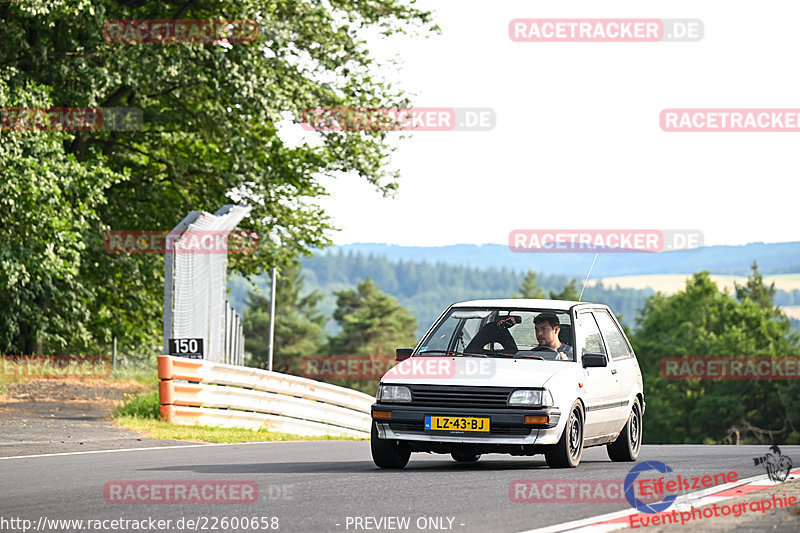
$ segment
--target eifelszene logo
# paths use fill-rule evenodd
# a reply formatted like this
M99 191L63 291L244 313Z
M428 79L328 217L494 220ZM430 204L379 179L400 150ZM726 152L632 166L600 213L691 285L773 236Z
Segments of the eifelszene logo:
M782 482L786 480L792 468L793 464L790 458L781 454L779 447L774 445L769 448L773 453L768 453L764 456L753 458L755 466L763 465L767 471L769 479L774 482Z
M640 512L655 514L665 510L673 504L677 497L674 493L665 497L662 501L654 503L647 503L636 497L634 490L634 484L640 473L651 470L655 470L661 473L672 472L672 469L664 463L657 461L647 461L636 465L631 469L625 479L624 486L624 494L630 505Z

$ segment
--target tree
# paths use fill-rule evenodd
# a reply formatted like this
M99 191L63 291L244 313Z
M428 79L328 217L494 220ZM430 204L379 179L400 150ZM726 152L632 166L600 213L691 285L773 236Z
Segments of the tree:
M86 242L85 235L98 221L95 208L104 202L102 190L114 182L113 174L99 166L85 167L63 151L63 143L70 139L70 135L62 132L43 134L35 132L15 133L3 131L0 146L0 291L0 354L100 353L99 343L112 341L110 334L93 339L90 329L93 305L100 290L81 278L81 260L87 253L96 252L92 242ZM0 77L0 108L51 107L52 100L46 87L35 83L15 91ZM100 307L98 318L110 319L110 310ZM105 282L113 287L117 280L112 277Z
M550 291L550 299L572 301L577 301L580 296L577 287L577 280L573 279L568 282L560 292Z
M759 271L757 262L754 260L751 266L752 273L748 278L746 283L742 285L734 281L736 293L736 298L740 300L749 299L764 308L772 308L776 291L774 282L768 287L764 284L763 277Z
M656 294L648 299L637 320L640 327L630 338L638 357L644 377L647 412L644 434L649 443L688 443L721 442L730 427L744 420L760 428L780 429L786 420L795 424L797 395L796 383L783 384L772 381L668 381L659 374L659 364L662 358L680 356L719 357L742 356L770 356L779 357L800 355L800 346L796 335L790 334L788 319L776 317L773 308L764 308L747 298L741 303L728 294L721 293L706 270L687 279L685 290L670 296Z
M540 299L546 298L546 292L538 285L537 278L537 274L531 270L528 270L522 283L519 288L520 294L512 296L515 298Z
M323 344L323 329L325 318L316 308L323 297L322 293L316 290L309 292L304 291L304 280L299 263L295 262L281 272L276 285L276 316L273 361L273 370L277 372L300 374L300 357L317 354ZM245 349L253 355L248 364L264 369L268 368L268 342L271 299L252 291L248 295L243 320L243 329L245 337Z
M415 342L416 318L392 297L382 292L371 279L367 278L359 284L355 290L336 291L337 306L332 317L342 329L340 333L330 339L328 351L332 354L343 355L374 355L378 356L393 355L395 348L412 346Z
M134 346L158 348L160 340L164 258L151 255L112 256L103 252L102 235L109 229L170 230L192 209L214 212L224 203L247 203L254 209L240 227L261 236L257 253L232 257L231 270L249 276L275 265L286 265L297 256L330 243L331 222L315 200L326 193L318 177L351 173L362 177L386 195L396 190L398 174L386 166L392 150L385 131L323 133L309 143L289 145L277 133L284 124L301 121L304 108L408 107L406 96L375 75L376 67L360 33L376 29L384 34L433 29L430 13L412 8L406 0L320 3L312 0L210 0L203 2L139 0L122 2L110 0L30 0L0 3L3 44L0 48L0 97L3 107L131 107L142 111L143 122L137 130L50 132L3 131L2 166L3 208L0 212L0 227L13 238L3 243L0 285L4 313L0 329L0 351L7 353L104 351L115 333ZM260 26L256 43L207 43L139 44L106 42L103 31L106 21L123 19L252 19ZM44 218L30 227L21 223L35 214Z
M415 345L415 332L418 320L392 297L382 292L369 277L368 278L358 284L355 290L336 291L337 305L333 318L341 328L339 334L329 339L327 351L332 355L392 356L398 347L411 347ZM329 380L335 384L350 387L369 394L376 394L378 380L352 379L350 380Z

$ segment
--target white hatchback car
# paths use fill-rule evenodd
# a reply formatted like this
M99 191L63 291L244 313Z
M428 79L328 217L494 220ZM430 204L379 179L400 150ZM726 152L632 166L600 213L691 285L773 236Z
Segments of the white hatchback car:
M636 461L642 441L642 419L645 408L642 377L635 354L614 315L606 305L553 300L507 299L470 301L451 305L427 332L415 349L397 349L398 364L382 377L372 413L371 451L375 465L384 468L404 468L412 452L449 453L457 462L477 462L481 454L544 455L550 467L577 467L585 447L605 445L612 461Z

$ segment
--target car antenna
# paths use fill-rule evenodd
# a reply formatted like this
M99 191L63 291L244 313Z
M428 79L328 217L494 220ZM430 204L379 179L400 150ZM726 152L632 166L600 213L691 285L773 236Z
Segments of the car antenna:
M585 279L579 296L579 300L577 301L581 302L582 300L582 296L587 283L592 271L593 267L598 256L598 253L596 252L592 263Z

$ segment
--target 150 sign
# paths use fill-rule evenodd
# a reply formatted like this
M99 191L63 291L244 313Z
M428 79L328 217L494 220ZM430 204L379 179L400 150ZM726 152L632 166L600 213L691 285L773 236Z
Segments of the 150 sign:
M203 358L204 353L203 348L203 338L185 338L183 339L169 339L169 355L196 358Z

